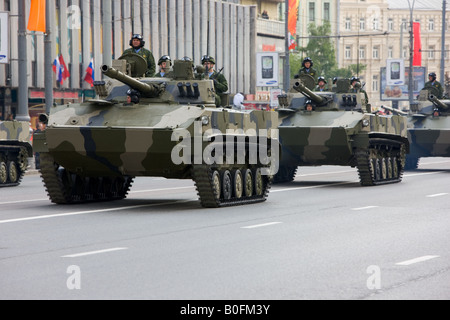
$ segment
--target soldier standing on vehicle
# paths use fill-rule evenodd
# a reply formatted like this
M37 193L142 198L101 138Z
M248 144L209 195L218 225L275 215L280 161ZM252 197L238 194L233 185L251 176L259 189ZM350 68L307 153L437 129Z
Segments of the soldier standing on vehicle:
M326 91L326 90L325 86L327 82L324 77L322 77L322 76L318 78L318 83L316 89L315 87L315 91L320 92Z
M158 64L160 68L160 71L153 76L155 77L168 77L171 66L171 60L170 56L166 55L164 55L158 60Z
M369 102L368 96L366 91L363 89L362 88L360 81L361 80L357 77L353 77L350 79L351 85L351 92L355 93L359 92L364 93L365 97L366 104L370 103Z
M306 57L303 61L302 66L303 67L299 70L298 75L304 74L308 74L312 76L314 79L317 75L317 70L313 68L313 62L310 57Z
M219 95L224 93L227 92L228 88L228 84L226 79L224 75L221 73L214 70L215 63L215 59L212 57L208 55L204 55L201 60L203 67L204 65L206 75L212 80L214 81L214 85L216 96L216 106L219 106L221 104L220 97Z
M437 97L438 99L442 99L443 97L443 88L441 84L441 83L436 80L436 73L433 72L428 74L429 81L425 83L425 85L424 89L430 88L434 88L437 89L438 93Z
M156 66L155 62L154 57L150 50L144 48L145 42L141 34L134 34L131 39L129 43L129 44L132 48L125 50L122 56L126 54L131 53L137 54L144 58L147 63L147 70L145 74L146 77L151 77L155 74Z

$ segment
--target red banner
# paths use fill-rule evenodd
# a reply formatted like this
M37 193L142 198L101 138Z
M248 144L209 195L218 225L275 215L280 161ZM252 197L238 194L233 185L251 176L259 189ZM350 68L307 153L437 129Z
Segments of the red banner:
M289 0L288 15L289 46L289 50L292 50L296 48L296 32L298 15L299 5L299 1L301 0Z
M413 66L421 66L422 62L421 45L420 25L420 23L414 21L413 26L414 45L413 62Z

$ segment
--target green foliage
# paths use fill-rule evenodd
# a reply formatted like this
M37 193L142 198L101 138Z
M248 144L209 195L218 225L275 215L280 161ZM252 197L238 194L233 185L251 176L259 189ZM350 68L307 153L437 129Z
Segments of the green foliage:
M359 64L359 69L356 63L345 68L337 68L336 54L335 53L334 44L331 37L331 26L329 22L325 22L322 26L317 26L313 23L308 26L309 33L311 37L306 47L300 47L301 54L290 53L290 74L292 79L296 75L302 66L303 59L306 57L310 57L314 63L313 67L317 70L319 74L323 76L327 79L331 79L334 77L349 78L358 74L361 74L366 68L364 64Z

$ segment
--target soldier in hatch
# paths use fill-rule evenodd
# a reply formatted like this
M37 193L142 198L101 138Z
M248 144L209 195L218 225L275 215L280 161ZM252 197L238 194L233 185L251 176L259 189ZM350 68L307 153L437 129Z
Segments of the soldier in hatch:
M224 75L221 73L214 70L215 63L215 59L213 57L206 55L205 54L202 58L201 62L205 69L205 72L208 78L214 81L214 86L216 94L216 106L219 106L221 104L220 97L219 95L228 91L228 84L226 79Z
M144 48L145 42L141 34L134 34L131 39L129 43L132 48L130 48L124 51L122 56L131 53L137 54L144 58L147 63L147 70L145 74L146 77L150 77L154 76L156 67L154 57L150 50Z

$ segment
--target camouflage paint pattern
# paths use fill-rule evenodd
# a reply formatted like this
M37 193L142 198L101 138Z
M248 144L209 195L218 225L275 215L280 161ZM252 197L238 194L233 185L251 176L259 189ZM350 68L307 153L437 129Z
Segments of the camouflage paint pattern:
M176 132L189 132L192 139L192 153L194 150L195 134L201 135L202 149L218 133L210 130L218 130L224 138L229 130L240 130L246 133L253 130L255 136L261 130L268 130L268 139L278 140L277 130L278 120L276 112L258 111L245 112L215 107L214 84L212 80L205 80L203 75L193 74L192 62L175 60L172 78L132 78L125 75L125 71L103 66L103 73L116 77L96 84L97 98L81 104L73 104L54 106L51 110L46 131L36 135L34 142L36 151L50 153L56 162L70 171L83 175L100 175L159 176L170 178L190 178L189 164L175 165L171 158L171 152L179 142L171 138ZM139 104L127 103L127 91L131 88L141 91L141 98ZM195 132L195 123L200 123L207 118L207 124L202 125L200 134Z
M450 157L450 100L430 101L426 90L422 90L418 100L418 104L411 107L411 113L408 117L408 136L411 146L411 151L407 158L417 159L424 157Z
M367 107L364 103L364 93L351 93L352 99L356 99L356 104L350 107L346 105L344 97L351 94L329 92L325 93L313 92L317 96L329 99L321 104L312 102L315 106L314 111L307 111L304 106L310 95L305 91L306 96L300 92L291 92L281 99L280 104L284 104L284 109L279 109L279 126L280 142L283 148L281 163L290 166L308 165L312 166L319 165L353 165L355 148L369 148L369 138L379 138L390 139L407 143L407 117L394 115L382 116L367 112Z
M30 140L31 136L30 131L30 127L28 122L10 121L0 121L0 142L3 143L7 141L18 142L28 144L30 144Z

